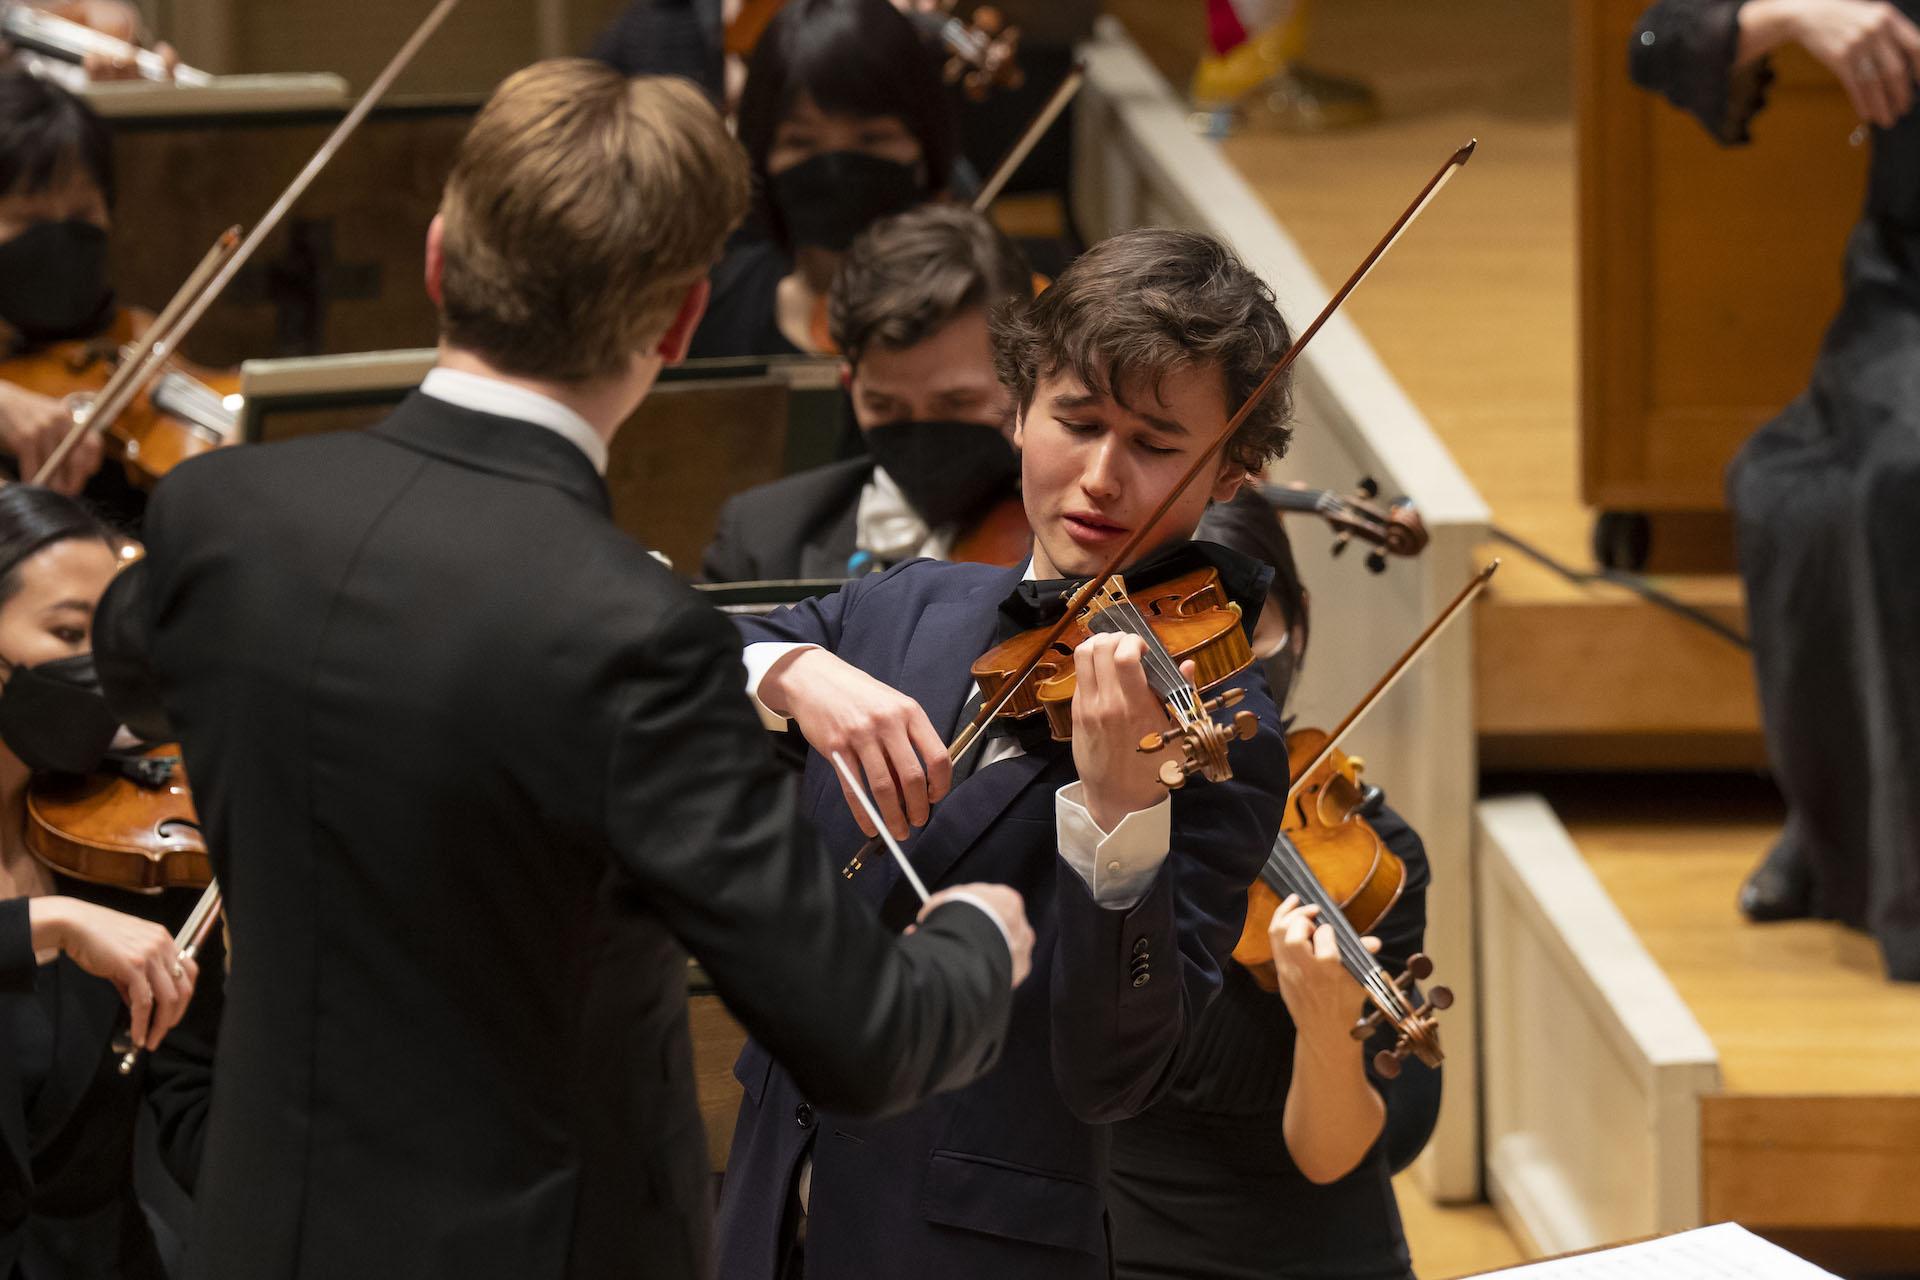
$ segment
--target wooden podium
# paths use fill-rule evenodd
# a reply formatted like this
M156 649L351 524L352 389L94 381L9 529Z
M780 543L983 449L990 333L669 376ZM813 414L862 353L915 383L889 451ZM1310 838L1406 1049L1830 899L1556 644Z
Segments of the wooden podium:
M1804 389L1825 327L1839 306L1843 247L1863 198L1868 147L1849 145L1857 121L1838 82L1796 46L1777 53L1767 107L1754 121L1752 144L1723 148L1694 119L1630 81L1629 42L1645 0L1581 0L1575 7L1576 110L1578 135L1582 497L1602 513L1595 548L1611 564L1645 558L1645 514L1723 512L1723 471L1746 436Z

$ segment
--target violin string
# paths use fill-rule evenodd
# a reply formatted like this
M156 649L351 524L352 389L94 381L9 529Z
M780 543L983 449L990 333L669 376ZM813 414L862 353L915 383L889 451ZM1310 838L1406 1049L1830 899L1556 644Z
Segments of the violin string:
M1413 1013L1397 983L1388 976L1375 955L1367 949L1343 911L1333 902L1296 847L1283 833L1276 840L1270 865L1274 865L1292 891L1320 908L1320 915L1333 931L1337 948L1348 970L1396 1021Z
M1191 704L1190 689L1172 659L1130 600L1121 597L1113 603L1093 614L1089 621L1089 628L1135 635L1144 642L1150 677L1158 675L1161 688L1157 690L1184 725L1192 723L1195 709Z

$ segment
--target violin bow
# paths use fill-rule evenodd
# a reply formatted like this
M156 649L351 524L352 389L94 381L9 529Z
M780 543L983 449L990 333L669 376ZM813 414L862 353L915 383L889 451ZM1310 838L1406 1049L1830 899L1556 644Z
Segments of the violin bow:
M182 961L195 958L220 917L223 907L223 900L219 883L216 879L211 881L175 938L177 960ZM142 1052L141 1046L133 1045L122 1052L117 1068L118 1074L126 1076L131 1074Z
M176 317L168 331L155 334L159 322L150 327L144 353L125 382L116 403L97 405L98 411L77 415L74 426L33 476L33 484L44 484L85 434L104 432L137 394L157 376L170 351L200 319L383 96L460 0L440 0L434 7L245 239L212 270L210 278L203 281L197 268L160 314ZM222 252L217 244L208 259Z
M970 207L974 212L984 213L1055 121L1084 85L1086 70L1084 61L1076 61L1073 67L975 196Z
M983 700L980 710L949 747L949 758L959 762L975 744L984 728L1012 697L1102 584L1135 557L1148 534L1235 433L1326 322L1474 152L1478 140L1470 140L1450 156L1310 324L1297 337L1207 447L1199 453L1146 520L1140 522L1100 572L1087 579L1070 597L1065 611L993 701Z
M1234 434L1317 333L1476 150L1477 140L1470 139L1448 158L1308 326L1294 340L1206 448L1199 453L1146 520L1137 526L1100 572L1086 579L1069 599L1065 609L994 699L983 699L979 711L947 747L949 760L957 764L980 740L983 729L1004 708L1095 593L1138 552L1147 535ZM881 842L871 838L843 868L843 875L850 879Z
M1483 590L1502 562L1496 557L1481 568L1428 625L1400 657L1335 727L1327 734L1327 742L1289 786L1286 799L1291 804L1310 777L1331 755L1345 734L1389 691L1428 648L1465 605Z

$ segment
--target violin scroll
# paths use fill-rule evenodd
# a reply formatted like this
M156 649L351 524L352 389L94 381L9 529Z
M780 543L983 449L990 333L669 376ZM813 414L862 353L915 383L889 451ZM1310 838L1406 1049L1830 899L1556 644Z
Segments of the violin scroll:
M948 0L949 15L942 25L940 36L952 53L945 65L944 76L947 84L959 84L972 101L984 101L994 88L1017 89L1024 84L1024 73L1016 61L1020 38L1019 27L1008 24L996 8L982 5L965 21L951 15L952 0Z
M1150 754L1163 750L1171 740L1180 744L1180 759L1163 762L1159 772L1160 781L1170 790L1179 789L1195 772L1212 782L1228 781L1232 776L1227 750L1231 741L1252 739L1258 731L1258 719L1252 712L1243 710L1235 713L1229 722L1223 723L1214 719L1214 712L1238 705L1245 697L1244 689L1232 688L1201 704L1203 714L1190 723L1169 731L1158 731L1143 736L1138 746L1140 753Z
M1386 1079L1394 1079L1401 1073L1403 1061L1410 1053L1428 1066L1437 1067L1443 1060L1437 1028L1437 1014L1451 1007L1454 999L1451 989L1437 985L1426 993L1425 1002L1417 1005L1410 999L1413 983L1429 978L1434 970L1431 960L1422 953L1410 958L1406 970L1393 982L1392 989L1401 1008L1389 1009L1378 995L1368 990L1377 1007L1354 1023L1351 1034L1356 1041L1368 1040L1382 1025L1390 1023L1397 1032L1394 1047L1376 1052L1373 1061L1375 1072Z

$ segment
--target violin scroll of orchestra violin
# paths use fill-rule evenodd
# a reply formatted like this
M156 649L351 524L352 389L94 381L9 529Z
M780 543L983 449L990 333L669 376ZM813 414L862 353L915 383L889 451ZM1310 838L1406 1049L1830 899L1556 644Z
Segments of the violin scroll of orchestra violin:
M1267 930L1286 895L1319 907L1319 920L1333 929L1341 963L1359 983L1374 1008L1352 1028L1355 1040L1368 1040L1383 1023L1395 1028L1396 1044L1375 1054L1373 1065L1379 1076L1394 1078L1409 1052L1431 1067L1443 1061L1435 1016L1452 1005L1452 992L1442 985L1430 989L1423 1004L1414 1002L1413 984L1430 976L1434 968L1425 955L1414 955L1398 980L1387 973L1360 939L1378 926L1398 900L1405 881L1405 864L1385 845L1366 818L1379 807L1380 791L1359 782L1364 762L1329 747L1329 736L1319 729L1301 729L1288 735L1289 762L1296 775L1275 847L1249 891L1246 921L1232 956L1264 991L1279 990ZM1322 761L1303 776L1299 772L1324 755Z

